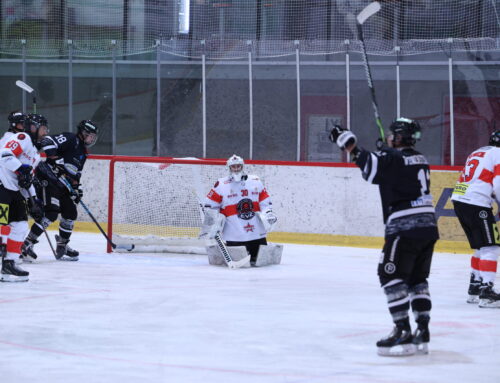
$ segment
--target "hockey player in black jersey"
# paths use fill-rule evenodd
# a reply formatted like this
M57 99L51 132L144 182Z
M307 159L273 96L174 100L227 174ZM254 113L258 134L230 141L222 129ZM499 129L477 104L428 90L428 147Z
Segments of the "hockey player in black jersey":
M347 150L357 165L362 171L363 178L369 182L379 185L385 228L385 241L378 269L378 274L381 285L387 297L389 309L395 326L391 334L377 342L379 356L411 355L417 352L427 353L430 338L429 327L431 300L427 278L429 274L434 246L439 237L430 188L430 171L427 159L413 148L420 135L420 125L415 121L404 118L399 118L391 124L387 147L383 147L380 151L371 152L357 146L357 137L350 131L335 125L330 135L330 140L335 143L343 150ZM410 305L417 324L417 330L412 334L409 317Z
M24 261L30 262L37 258L34 247L44 230L61 215L59 226L59 235L56 235L56 259L78 261L79 252L67 246L70 238L77 215L77 206L83 194L80 183L81 175L88 153L87 148L95 144L98 136L98 128L91 120L82 120L77 127L77 133L65 132L60 134L47 136L41 143L41 148L47 156L47 160L40 163L36 170L37 185L37 196L43 202L45 215L42 220L34 223L22 246L22 257ZM72 185L73 192L70 192L65 184L64 179Z

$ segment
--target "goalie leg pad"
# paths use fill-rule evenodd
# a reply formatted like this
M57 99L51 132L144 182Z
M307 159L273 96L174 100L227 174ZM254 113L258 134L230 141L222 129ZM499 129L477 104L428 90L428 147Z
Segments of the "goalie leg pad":
M279 244L271 243L266 244L268 245L260 245L258 254L255 266L258 267L275 264L280 264L283 250L283 245Z
M208 256L209 264L211 265L224 266L228 266L221 252L219 247L215 244L206 247ZM248 256L248 253L245 246L237 246L235 247L226 247L233 261L237 262ZM250 267L250 262L246 262L248 263L239 268L245 268Z
M215 245L207 246L206 248L208 256L208 260L210 265L215 265L219 266L226 265L223 255L222 255L218 246L214 244Z

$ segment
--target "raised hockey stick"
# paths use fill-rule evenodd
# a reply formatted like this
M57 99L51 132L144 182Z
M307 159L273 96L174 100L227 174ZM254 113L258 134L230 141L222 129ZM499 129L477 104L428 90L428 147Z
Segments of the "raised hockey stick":
M378 12L381 8L380 2L374 1L364 8L356 17L357 21L357 27L359 39L361 43L362 55L365 71L366 76L371 95L373 110L374 108L375 122L379 129L381 139L385 142L385 136L383 126L381 121L377 103L375 91L373 83L371 71L366 50L362 26L366 20Z
M109 244L113 249L121 249L131 251L135 248L135 244L125 245L118 245L112 242L112 241L105 232L96 219L89 209L80 198L80 204L98 228ZM67 188L71 195L76 195L76 192L69 181L63 176L59 177L59 179Z
M16 82L16 86L17 86L25 91L30 94L33 93L33 100L32 98L33 104L33 113L36 113L36 93L34 90L34 89L24 82L20 80L17 80Z

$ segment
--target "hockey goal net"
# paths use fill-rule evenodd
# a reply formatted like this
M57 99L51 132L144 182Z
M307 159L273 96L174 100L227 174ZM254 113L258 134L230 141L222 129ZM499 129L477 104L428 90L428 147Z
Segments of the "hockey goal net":
M108 217L108 232L118 251L120 247L134 244L135 251L148 252L205 253L205 241L198 238L202 220L201 202L217 179L226 175L225 162L193 159L179 159L124 157L113 159L110 164L110 171ZM108 245L108 251L112 250Z

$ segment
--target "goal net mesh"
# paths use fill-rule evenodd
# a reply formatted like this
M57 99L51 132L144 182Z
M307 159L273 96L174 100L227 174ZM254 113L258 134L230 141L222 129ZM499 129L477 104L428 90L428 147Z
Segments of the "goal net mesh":
M357 35L355 17L372 0L105 0L67 1L33 0L28 1L4 0L0 3L0 53L16 55L65 57L71 54L75 57L125 55L151 52L157 49L175 55L197 58L231 59L246 57L249 51L256 57L271 57L293 55L298 48L302 54L332 54L349 50L355 52L361 50ZM408 55L443 51L498 50L500 33L500 0L386 0L381 2L381 10L364 24L368 53L381 55Z
M206 195L215 181L226 174L224 165L204 165L176 163L124 162L117 161L114 166L114 176L111 194L113 206L111 220L112 241L118 245L127 245L134 244L138 250L156 252L163 251L204 253L204 241L198 239L202 221L202 213L200 205Z

